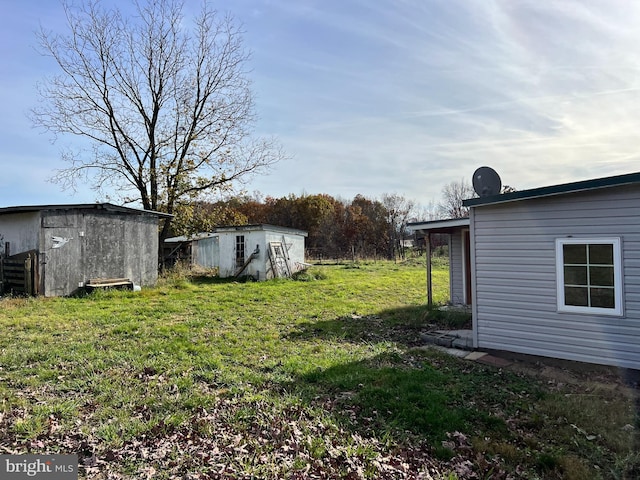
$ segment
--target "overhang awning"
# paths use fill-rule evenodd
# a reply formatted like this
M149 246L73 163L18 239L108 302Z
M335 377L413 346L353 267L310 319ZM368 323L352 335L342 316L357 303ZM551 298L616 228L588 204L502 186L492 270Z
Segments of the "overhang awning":
M408 223L407 227L411 230L417 233L427 234L428 233L445 233L449 234L462 228L468 228L470 224L469 217L459 218L421 222Z
M425 237L426 255L426 270L427 292L427 299L429 307L433 304L432 281L431 246L431 234L452 234L469 228L470 224L469 217L459 218L421 222L408 223L407 227L414 232Z

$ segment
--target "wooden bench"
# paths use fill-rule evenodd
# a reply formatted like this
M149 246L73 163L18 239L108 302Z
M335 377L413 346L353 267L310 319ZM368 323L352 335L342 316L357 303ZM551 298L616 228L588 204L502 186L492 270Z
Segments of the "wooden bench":
M126 289L133 290L134 286L133 282L127 278L95 278L89 280L84 286L90 291L99 288L110 289L108 288Z

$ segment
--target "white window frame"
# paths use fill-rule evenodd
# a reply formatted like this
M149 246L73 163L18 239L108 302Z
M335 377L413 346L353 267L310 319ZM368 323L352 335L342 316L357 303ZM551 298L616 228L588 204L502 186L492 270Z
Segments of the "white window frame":
M557 310L561 312L604 315L611 316L623 316L623 279L622 264L621 241L620 237L613 237L601 238L593 237L577 238L570 237L556 239ZM565 295L563 246L568 244L576 244L580 245L595 244L613 245L614 286L614 294L615 308L609 308L565 305Z

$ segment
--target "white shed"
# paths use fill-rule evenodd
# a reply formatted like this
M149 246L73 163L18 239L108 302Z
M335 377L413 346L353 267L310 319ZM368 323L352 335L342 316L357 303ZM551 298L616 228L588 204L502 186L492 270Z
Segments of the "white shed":
M219 241L219 277L250 276L257 280L263 280L280 277L287 277L305 267L305 240L307 232L295 229L264 224L221 227L216 229Z

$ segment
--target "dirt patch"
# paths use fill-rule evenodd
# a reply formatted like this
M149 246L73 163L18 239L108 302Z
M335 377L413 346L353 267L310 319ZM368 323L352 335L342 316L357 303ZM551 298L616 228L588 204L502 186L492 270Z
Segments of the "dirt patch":
M631 394L634 390L636 394L640 393L640 370L626 369L615 367L530 355L490 350L491 355L511 362L508 368L512 370L536 377L551 383L570 386L574 385L583 387L587 384L613 389L622 388L629 389Z

